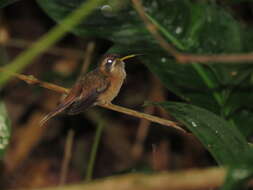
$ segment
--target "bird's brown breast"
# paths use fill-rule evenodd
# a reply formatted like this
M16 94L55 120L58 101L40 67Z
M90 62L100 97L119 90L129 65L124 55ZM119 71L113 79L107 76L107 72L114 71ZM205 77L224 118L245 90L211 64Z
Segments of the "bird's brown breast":
M118 94L126 76L126 74L124 70L118 72L116 76L110 76L109 78L110 84L106 91L102 93L101 94L98 98L98 102L101 103L110 103Z

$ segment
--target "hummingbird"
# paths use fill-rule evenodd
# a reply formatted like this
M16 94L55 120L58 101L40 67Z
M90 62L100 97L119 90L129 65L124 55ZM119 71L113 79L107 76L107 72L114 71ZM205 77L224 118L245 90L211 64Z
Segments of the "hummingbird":
M48 120L60 113L64 112L70 115L78 114L83 111L90 106L94 106L98 104L109 104L117 96L124 81L126 77L125 64L124 60L137 56L134 54L122 57L116 54L107 54L102 57L96 69L80 76L76 83L74 84L69 93L57 107L43 118L40 123L41 126L45 124Z

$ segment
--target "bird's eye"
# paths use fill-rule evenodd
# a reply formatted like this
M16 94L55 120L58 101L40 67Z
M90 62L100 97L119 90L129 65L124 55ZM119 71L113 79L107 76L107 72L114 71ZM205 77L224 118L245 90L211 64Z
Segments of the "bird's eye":
M114 61L113 59L108 59L106 62L105 66L106 70L106 71L110 72L112 66Z
M112 59L108 59L107 62L109 64L113 63L113 60Z
M114 60L112 59L108 59L106 63L106 67L109 68L112 66Z

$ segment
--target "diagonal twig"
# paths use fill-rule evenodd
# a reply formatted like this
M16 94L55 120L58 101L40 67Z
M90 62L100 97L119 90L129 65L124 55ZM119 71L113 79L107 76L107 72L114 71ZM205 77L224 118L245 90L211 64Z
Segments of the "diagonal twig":
M102 189L105 190L117 189L132 190L173 190L191 190L216 189L221 186L224 181L227 170L224 168L207 168L205 169L193 169L185 171L173 172L154 173L153 175L147 174L129 174L113 176L104 179L98 180L93 181L95 182L71 185L67 186L43 188L38 188L35 190L81 190L85 189L94 190L98 190Z
M136 10L143 21L145 23L146 27L148 30L150 32L160 45L163 48L170 54L178 60L180 55L180 52L179 52L170 44L162 37L158 31L157 27L151 22L145 14L144 8L142 6L139 0L132 0L133 5Z
M130 109L120 106L112 104L97 104L101 107L112 110L129 115L142 119L146 119L152 122L156 123L170 127L174 128L182 132L186 132L178 123L168 120L158 117L140 112ZM44 88L63 94L67 94L69 93L69 89L50 83L41 81L36 78L33 76L27 76L22 74L12 73L7 73L19 79L24 81L29 84L38 85ZM4 69L0 68L0 71L5 71Z

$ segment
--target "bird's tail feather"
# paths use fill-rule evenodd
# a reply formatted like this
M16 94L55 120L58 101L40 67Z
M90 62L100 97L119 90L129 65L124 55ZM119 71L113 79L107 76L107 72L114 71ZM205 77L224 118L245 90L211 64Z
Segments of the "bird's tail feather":
M73 103L75 99L73 97L72 99L68 99L70 100L64 102L59 105L52 111L43 118L40 122L40 126L42 126L50 119L56 115L62 112Z

